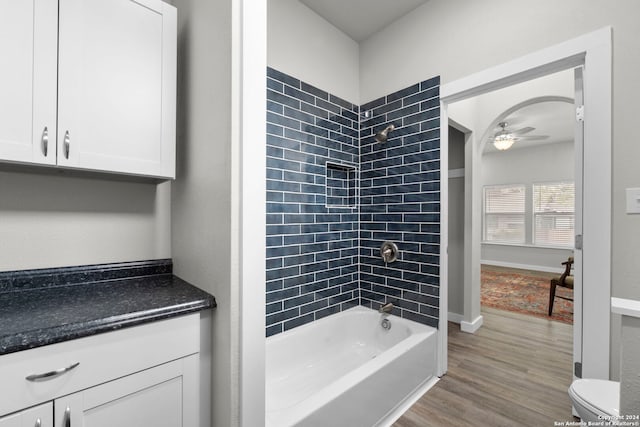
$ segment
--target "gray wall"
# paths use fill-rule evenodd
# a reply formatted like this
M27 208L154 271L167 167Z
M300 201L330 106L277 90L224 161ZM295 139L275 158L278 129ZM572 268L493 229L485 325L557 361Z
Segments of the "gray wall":
M532 246L522 246L507 244L482 244L481 253L481 264L491 265L524 269L547 272L561 273L564 269L560 262L566 261L568 257L573 255L573 249L553 248L544 248Z
M449 191L448 236L449 240L448 251L449 260L448 273L448 312L462 316L464 312L464 190L464 176L448 179ZM464 169L465 153L464 154L465 134L449 126L449 170L456 169Z
M640 180L637 170L636 159L640 158L640 144L635 143L637 131L633 112L640 96L640 81L637 77L637 71L640 67L640 30L636 18L640 13L640 3L633 0L619 0L613 8L610 3L594 0L569 0L561 2L546 0L527 3L504 0L490 0L479 2L464 0L432 0L367 39L360 47L361 101L365 102L430 75L441 75L444 84L609 25L613 27L613 120L612 257L612 296L640 300L640 263L636 262L640 254L640 240L629 237L640 235L640 216L625 214L625 187L640 187ZM619 318L613 317L612 324L612 356L611 373L614 378L618 376L617 343L620 335ZM495 21L497 13L500 17L501 26L483 25ZM429 55L407 55L407 52L429 52ZM385 52L385 61L379 61L379 52Z
M531 191L533 183L561 181L574 181L574 145L572 141L550 144L523 148L515 148L502 152L495 152L485 153L482 158L481 179L481 185L524 184L527 189L525 218L532 218L533 205ZM525 228L526 240L525 245L506 245L490 243L483 243L481 249L481 260L483 264L499 265L543 271L562 272L561 262L573 254L571 249L532 247L532 238L533 228L528 221Z
M232 396L237 387L237 355L232 355L232 339L231 268L230 254L232 230L231 219L231 3L196 0L174 0L178 10L178 148L177 177L172 186L172 243L175 274L214 295L218 304L212 315L212 379L211 409L213 416L213 425L226 426L234 425L239 403Z
M163 258L171 257L170 238L170 188L168 183L159 184L104 174L89 177L76 173L62 172L51 169L46 172L39 172L13 167L11 171L0 171L0 271L53 267Z
M640 264L634 261L640 254L640 240L627 237L640 234L640 216L629 216L625 214L624 188L640 186L635 159L640 158L640 145L634 143L637 132L634 119L630 115L640 96L640 81L637 77L637 71L640 66L640 29L635 19L640 13L640 3L632 0L620 0L612 8L610 3L594 0L569 0L561 2L546 0L529 3L495 0L476 2L465 0L436 1L430 1L371 37L360 45L361 98L364 102L403 87L425 76L441 75L443 84L609 25L613 26L613 169L613 221L612 292L614 296L640 299ZM501 26L480 25L495 20L497 12L500 16ZM429 52L429 55L406 55L418 51ZM385 52L385 61L379 61L379 52Z
M332 94L360 105L359 82L359 48L358 44L303 4L297 0L269 0L268 5L268 29L267 33L268 51L267 64L271 67L286 73ZM423 80L423 76L411 83Z
M623 212L623 188L638 185L634 159L639 158L640 146L632 144L635 134L633 119L629 117L640 92L640 83L635 76L640 60L638 45L640 30L635 23L640 5L631 0L621 0L616 8L605 2L569 0L561 3L548 0L527 4L502 0L490 0L481 3L464 0L433 0L362 44L359 51L360 61L349 67L358 69L359 97L351 96L340 80L354 84L350 71L341 75L320 55L311 58L312 67L293 57L286 67L273 62L271 42L269 64L291 74L304 77L296 70L318 67L313 83L355 102L365 102L407 86L428 76L441 74L444 83L610 24L614 25L614 191L613 294L640 299L638 281L640 266L633 262L640 252L640 242L626 237L640 232L640 217L626 217ZM192 172L185 183L176 182L175 191L185 193L174 198L173 213L175 218L173 234L174 253L179 271L188 279L213 292L219 300L227 300L230 293L227 267L213 257L227 241L229 217L224 205L229 193L229 173L224 164L229 158L223 147L230 142L225 130L217 134L220 140L211 140L214 115L219 126L227 126L230 42L228 4L195 7L189 0L176 0L183 25L194 25L187 32L193 43L190 49L194 57L182 58L193 76L181 86L183 101L192 107L189 116L208 113L207 117L192 117L190 125L181 125L186 151L181 155L202 172ZM214 404L219 405L220 425L228 425L233 411L232 388L222 388L231 384L230 315L220 306L215 339L217 366ZM477 24L495 21L497 10L505 22L494 30L489 26ZM218 243L198 234L198 228L201 233L222 238ZM211 193L221 204L199 198ZM208 143L220 146L220 151L205 147ZM431 52L426 55L407 55L407 52ZM380 52L384 52L386 61L379 61ZM299 42L304 43L308 36L300 35ZM217 223L215 231L205 229ZM214 156L199 158L197 153ZM270 20L269 35L274 31ZM326 81L320 81L325 70ZM271 0L269 6L279 2Z

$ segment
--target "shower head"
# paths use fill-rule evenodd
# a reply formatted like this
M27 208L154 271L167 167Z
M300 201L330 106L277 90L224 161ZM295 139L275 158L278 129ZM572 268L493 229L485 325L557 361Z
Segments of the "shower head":
M387 141L388 137L388 133L394 130L395 126L392 124L390 124L383 130L377 133L376 132L375 138L379 143L383 143Z

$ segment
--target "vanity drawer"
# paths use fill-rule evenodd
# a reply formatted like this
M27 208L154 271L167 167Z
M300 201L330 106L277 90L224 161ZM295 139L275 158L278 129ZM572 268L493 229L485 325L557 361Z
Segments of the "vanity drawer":
M74 340L0 356L0 416L72 393L199 352L200 328L200 315L196 313ZM64 373L30 381L27 377L66 369Z

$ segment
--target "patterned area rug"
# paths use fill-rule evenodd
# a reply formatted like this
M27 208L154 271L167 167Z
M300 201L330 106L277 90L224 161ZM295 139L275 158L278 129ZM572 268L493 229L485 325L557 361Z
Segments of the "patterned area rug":
M532 272L533 271L511 269L482 265L481 272L481 304L503 310L521 313L568 323L573 323L573 302L558 298L557 295L572 297L572 290L560 287L556 287L556 295L552 317L547 316L548 308L550 279L555 274Z

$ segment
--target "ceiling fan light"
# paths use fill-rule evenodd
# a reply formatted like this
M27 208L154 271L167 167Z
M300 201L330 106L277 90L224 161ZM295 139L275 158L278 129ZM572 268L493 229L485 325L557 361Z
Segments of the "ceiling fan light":
M507 134L508 135L499 135L495 137L493 143L496 149L503 151L508 149L514 144L515 140L512 136Z

